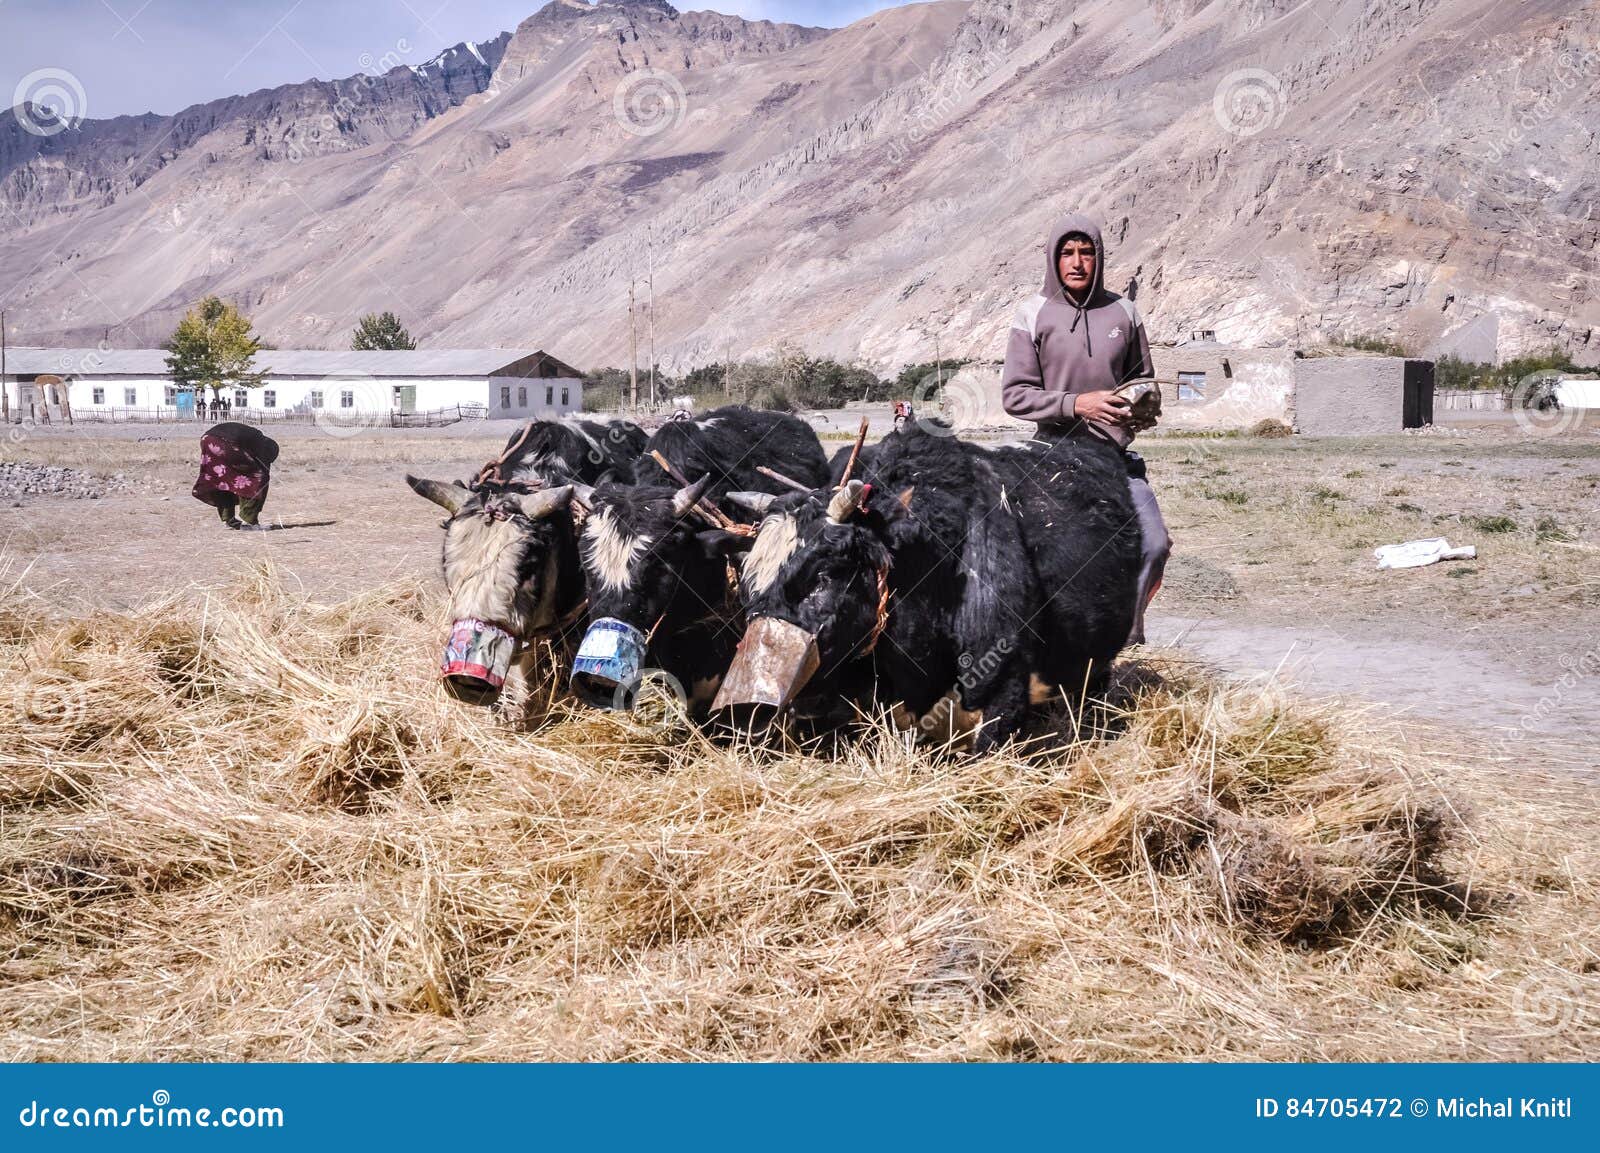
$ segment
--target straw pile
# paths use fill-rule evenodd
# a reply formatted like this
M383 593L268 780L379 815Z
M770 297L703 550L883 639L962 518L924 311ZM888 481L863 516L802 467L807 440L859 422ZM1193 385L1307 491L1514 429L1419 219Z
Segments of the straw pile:
M527 733L441 696L433 676L445 608L431 591L395 586L337 606L305 603L261 571L217 598L190 592L130 615L58 620L15 589L0 598L0 984L4 1059L770 1059L1573 1058L1596 1055L1591 811L1517 793L1410 748L1374 720L1215 679L1172 662L1125 680L1125 708L1098 739L979 759L909 749L885 726L838 753L728 747L682 726L567 709L560 701Z

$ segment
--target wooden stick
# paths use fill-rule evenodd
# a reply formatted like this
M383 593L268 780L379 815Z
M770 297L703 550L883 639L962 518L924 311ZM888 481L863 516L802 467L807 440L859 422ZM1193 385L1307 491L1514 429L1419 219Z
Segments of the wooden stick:
M845 469L836 488L841 489L847 484L852 474L866 437L870 424L869 417L863 416L855 443Z
M806 485L765 466L757 466L757 471L766 476L797 491L804 492L811 491Z
M731 529L737 523L720 510L715 504L703 497L695 504L695 511L715 528ZM681 488L689 488L691 482L657 450L651 449L650 454L675 483Z

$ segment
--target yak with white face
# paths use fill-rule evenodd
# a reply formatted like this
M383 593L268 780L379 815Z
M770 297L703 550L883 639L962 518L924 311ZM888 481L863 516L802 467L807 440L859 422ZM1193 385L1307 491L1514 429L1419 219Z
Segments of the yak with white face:
M1104 674L1127 635L1138 566L1136 522L1116 449L1086 440L992 451L911 425L886 437L863 462L867 485L855 480L838 490L778 497L733 493L729 499L764 514L756 542L744 559L741 586L748 628L713 708L785 710L803 694L833 696L873 684L879 700L911 717L925 717L946 696L983 721L973 746L981 752L1021 731L1029 712L1033 679L1077 691Z
M588 510L580 535L580 553L588 595L588 628L574 667L573 687L582 698L601 707L626 707L644 669L668 673L679 685L692 712L704 712L742 632L736 601L729 603L725 560L745 539L702 523L693 507L709 487L709 476L686 488L605 484L579 493Z
M443 568L454 622L442 665L447 686L459 696L477 703L493 702L504 688L514 704L526 689L528 641L571 625L582 610L584 587L571 504L574 483L584 485L617 476L630 481L645 439L642 430L628 423L537 421L514 434L500 460L485 468L471 485L406 477L413 490L446 510Z
M737 597L728 593L726 558L749 542L694 511L700 501L715 503L727 490L785 491L783 483L759 471L762 465L808 487L824 483L829 465L812 427L791 415L732 406L713 410L697 420L673 420L656 431L639 466L639 485L605 484L577 491L586 514L581 537L581 556L587 589L589 627L574 664L572 686L592 704L627 707L633 688L648 670L660 670L676 681L692 711L702 711L726 668L742 631ZM738 520L742 512L717 505L722 513ZM672 477L698 479L681 489Z

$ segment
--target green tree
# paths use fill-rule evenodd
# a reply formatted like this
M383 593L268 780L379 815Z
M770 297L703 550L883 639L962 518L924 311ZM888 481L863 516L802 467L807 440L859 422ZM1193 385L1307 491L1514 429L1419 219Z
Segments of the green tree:
M169 353L166 363L176 388L203 396L208 388L215 397L223 387L250 387L259 384L264 374L254 370L254 358L261 345L251 332L251 323L235 307L212 295L202 300L181 319L172 336L163 346Z
M410 350L416 348L416 344L395 314L389 311L378 314L370 313L361 317L352 337L351 350Z
M937 362L933 361L908 364L900 372L893 383L891 390L894 399L919 399L925 402L932 402L938 399L936 394L942 391L942 384L948 382L964 365L971 363L969 359L957 358Z

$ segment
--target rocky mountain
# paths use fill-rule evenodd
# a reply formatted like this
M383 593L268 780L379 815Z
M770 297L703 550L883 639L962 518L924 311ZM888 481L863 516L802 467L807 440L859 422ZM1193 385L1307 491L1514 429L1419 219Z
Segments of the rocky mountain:
M1105 222L1111 286L1133 290L1157 339L1212 328L1226 342L1301 345L1358 333L1482 359L1557 343L1587 362L1600 360L1596 243L1600 236L1600 0L957 0L895 8L835 31L675 10L660 0L554 0L507 35L344 80L293 85L156 116L66 122L24 105L0 125L0 295L16 342L151 344L205 291L237 299L276 344L341 347L359 312L393 308L427 346L540 345L582 365L626 362L630 278L642 303L653 285L655 348L674 367L764 352L784 341L889 368L933 353L998 356L1014 304L1037 287L1047 222L1072 208Z

